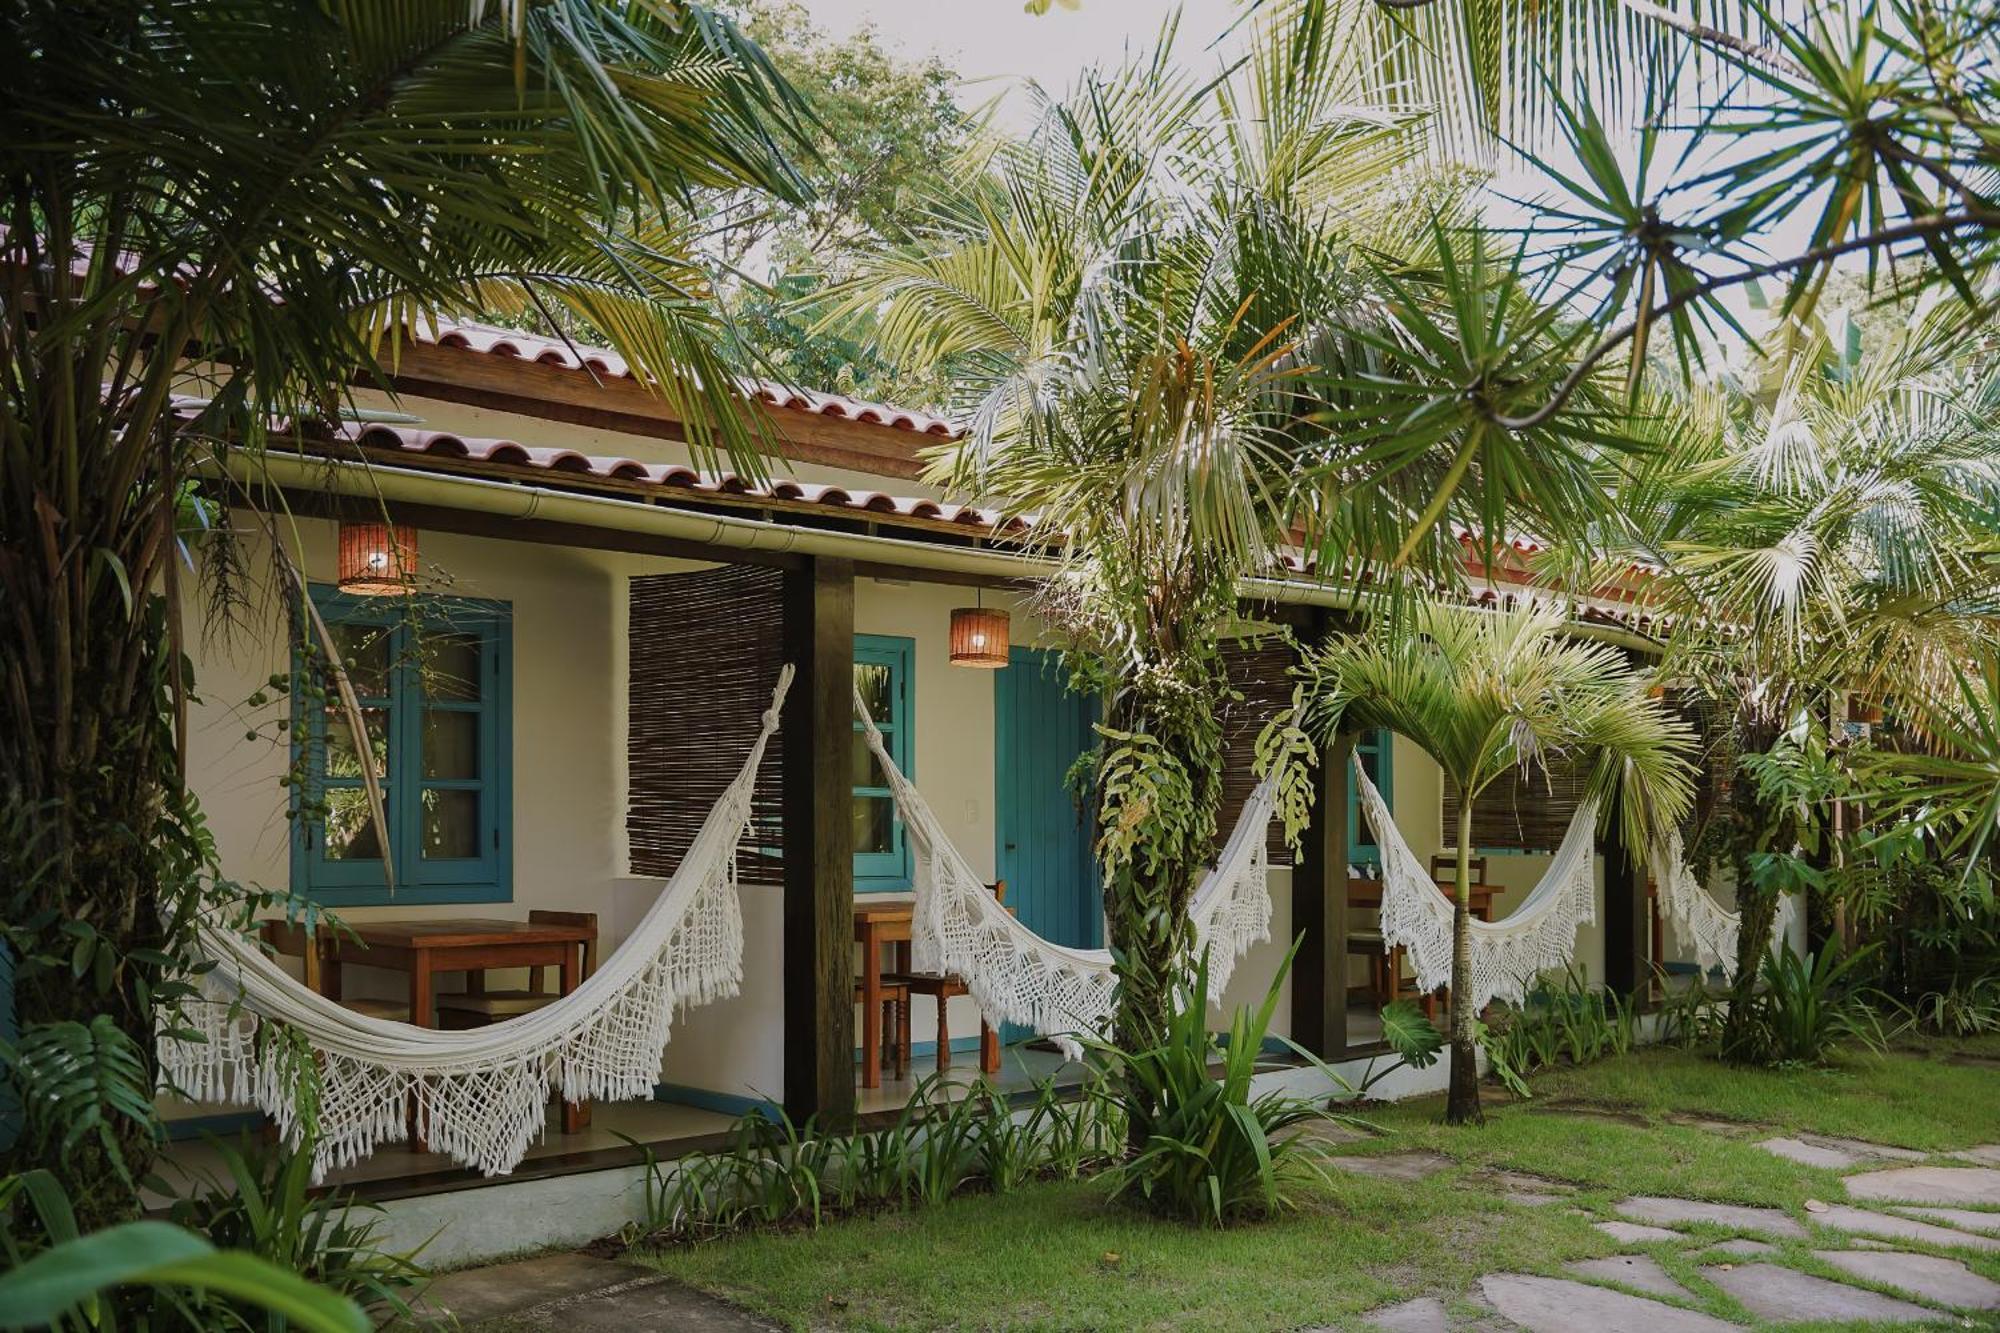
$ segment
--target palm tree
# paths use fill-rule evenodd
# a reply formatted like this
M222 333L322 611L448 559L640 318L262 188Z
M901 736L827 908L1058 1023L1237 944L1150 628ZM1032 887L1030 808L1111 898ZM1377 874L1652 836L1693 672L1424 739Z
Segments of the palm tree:
M1615 647L1565 637L1565 616L1552 610L1502 614L1418 601L1407 616L1385 615L1368 634L1337 640L1310 655L1299 669L1310 690L1315 728L1326 739L1344 731L1385 727L1422 747L1459 791L1453 972L1449 1026L1452 1057L1446 1120L1455 1124L1480 1122L1470 958L1470 863L1472 810L1480 794L1506 775L1566 764L1589 764L1588 790L1605 812L1616 811L1627 850L1641 864L1652 839L1682 820L1692 803L1689 733L1648 690L1648 678Z
M1650 584L1653 605L1679 622L1663 670L1696 686L1717 718L1717 754L1733 778L1703 840L1732 863L1743 919L1736 999L1747 999L1770 941L1778 898L1768 867L1800 845L1821 856L1826 808L1784 800L1768 781L1768 756L1791 754L1802 728L1824 728L1841 696L1855 694L1901 706L1906 722L1924 723L1919 700L1955 697L1958 670L1990 654L2000 625L1992 595L2000 573L1990 561L2000 497L2000 372L1978 328L1949 300L1916 311L1872 341L1793 323L1770 340L1786 353L1759 361L1750 375L1656 405L1654 420L1666 444L1619 497L1636 539L1606 538L1612 564L1651 561L1663 572ZM1748 1053L1748 1004L1735 1003L1725 1035L1724 1055Z
M504 308L566 313L603 331L662 394L685 406L697 447L755 461L761 441L736 402L698 241L697 199L706 191L750 187L797 195L801 187L777 142L799 111L785 83L725 19L696 6L597 0L368 0L321 6L273 0L145 0L81 7L38 0L8 7L0 29L19 58L0 95L0 493L0 866L23 1028L66 1023L83 1070L136 1072L104 1130L52 1161L88 1221L130 1211L150 1143L152 1005L175 997L186 924L215 873L179 758L187 698L180 554L209 509L194 480L201 462L223 448L259 449L285 422L305 431L341 415L352 383L381 383L377 346L417 319ZM76 1022L97 1008L109 1023Z
M1404 170L1422 146L1420 118L1393 102L1364 100L1367 80L1348 57L1365 2L1305 0L1256 24L1242 62L1203 82L1173 61L1171 26L1158 50L1044 104L1034 128L941 183L935 230L917 244L864 261L830 320L866 313L892 360L951 367L970 428L964 440L933 455L931 478L1030 515L1064 567L1043 607L1068 636L1070 668L1109 700L1096 771L1108 921L1121 981L1115 1040L1130 1051L1158 1041L1190 946L1186 904L1215 840L1220 768L1216 703L1229 691L1219 651L1245 576L1274 573L1279 550L1296 544L1342 575L1399 558L1447 577L1464 572L1453 520L1494 532L1509 509L1525 510L1559 531L1601 499L1596 442L1564 432L1482 432L1450 412L1412 423L1376 373L1384 344L1474 320L1506 334L1493 366L1516 368L1549 326L1478 243L1451 233L1457 189ZM1479 275L1476 294L1455 308L1436 296L1436 267L1458 263Z

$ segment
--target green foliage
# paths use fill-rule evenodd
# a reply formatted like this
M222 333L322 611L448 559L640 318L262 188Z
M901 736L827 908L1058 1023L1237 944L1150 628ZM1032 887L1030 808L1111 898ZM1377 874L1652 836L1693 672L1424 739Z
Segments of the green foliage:
M121 1178L137 1189L122 1144L132 1135L150 1139L155 1125L154 1091L146 1052L108 1014L96 1014L89 1022L67 1021L28 1025L10 1050L0 1042L0 1055L18 1094L23 1118L23 1152L67 1160L86 1137L96 1141Z
M173 1222L225 1249L258 1257L368 1308L408 1317L410 1310L403 1294L428 1276L411 1255L385 1251L377 1242L378 1208L338 1191L311 1192L311 1147L269 1146L247 1152L219 1140L212 1145L223 1160L224 1173L199 1180L194 1191L175 1201L168 1215Z
M1123 1133L1114 1108L1095 1085L1064 1089L1051 1079L1040 1081L1025 1109L983 1079L966 1088L934 1075L920 1083L895 1123L884 1130L847 1136L821 1134L813 1123L795 1126L779 1107L747 1113L732 1126L728 1148L661 1163L646 1149L645 1220L626 1234L627 1243L661 1240L692 1241L750 1227L821 1224L828 1217L872 1208L940 1205L967 1189L983 1187L1001 1193L1043 1176L1073 1180L1104 1165L1117 1152Z
M1323 1178L1326 1141L1299 1128L1328 1116L1318 1103L1277 1090L1252 1097L1250 1085L1296 944L1257 1011L1238 1007L1224 1042L1208 1030L1208 967L1205 955L1175 1009L1161 1043L1135 1052L1101 1044L1093 1047L1117 1075L1104 1095L1116 1098L1127 1121L1132 1150L1108 1172L1113 1198L1135 1196L1160 1212L1191 1222L1220 1227L1244 1218L1276 1215L1296 1205L1292 1189L1300 1180Z
M192 1230L160 1221L129 1222L91 1233L79 1233L68 1199L53 1174L41 1170L0 1179L0 1217L5 1219L4 1243L9 1271L0 1274L0 1306L8 1326L49 1326L59 1330L116 1327L121 1312L138 1320L140 1327L206 1329L249 1326L242 1312L261 1313L272 1330L294 1327L320 1333L362 1333L373 1326L355 1303L260 1255L220 1250Z
M1531 989L1521 1007L1507 1007L1488 1022L1484 1048L1503 1082L1522 1095L1525 1076L1565 1061L1577 1067L1611 1056L1628 1054L1635 1046L1642 994L1626 999L1592 986L1572 964L1553 985L1545 977Z
M1888 1036L1866 990L1856 982L1877 945L1869 945L1845 954L1835 944L1801 957L1787 946L1765 960L1760 975L1763 986L1752 999L1748 1031L1752 1045L1744 1055L1758 1063L1809 1065L1822 1064L1836 1047L1849 1041L1877 1053L1887 1046Z
M1713 1047L1720 1042L1727 1007L1725 996L1708 989L1704 975L1688 978L1685 984L1675 985L1668 974L1659 972L1657 980L1664 997L1657 1011L1659 1041L1685 1050Z

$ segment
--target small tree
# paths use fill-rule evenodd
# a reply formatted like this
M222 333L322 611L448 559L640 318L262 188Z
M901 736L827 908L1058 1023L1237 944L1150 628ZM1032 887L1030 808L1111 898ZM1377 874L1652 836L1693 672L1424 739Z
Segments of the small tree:
M1436 761L1460 793L1456 848L1454 947L1449 1025L1451 1060L1447 1121L1455 1124L1480 1122L1470 964L1470 864L1472 811L1480 794L1510 771L1545 769L1558 761L1590 764L1589 790L1607 816L1615 812L1630 856L1641 862L1651 839L1683 818L1692 802L1688 733L1647 690L1646 679L1616 648L1566 637L1560 612L1502 614L1415 603L1408 616L1384 615L1368 635L1339 640L1311 655L1300 669L1311 691L1313 721L1324 736L1365 728L1386 728L1413 741Z

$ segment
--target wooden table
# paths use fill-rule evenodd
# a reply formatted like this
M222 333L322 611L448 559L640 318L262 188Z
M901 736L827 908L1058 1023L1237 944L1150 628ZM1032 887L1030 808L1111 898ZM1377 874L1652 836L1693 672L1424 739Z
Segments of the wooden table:
M913 919L913 903L906 901L868 902L856 899L853 909L854 940L863 947L859 980L862 988L862 1086L870 1090L881 1086L881 1010L883 986L882 946L896 945L898 969L907 970Z
M322 990L329 999L341 999L343 963L402 970L408 974L409 1022L421 1027L434 1027L435 978L439 973L464 972L476 976L491 968L557 967L559 974L558 995L569 995L581 981L583 947L596 939L595 927L495 919L455 919L447 920L406 920L358 923L344 920L342 931L326 933L321 962ZM564 1101L563 1132L576 1134L589 1120L585 1105Z
M1379 911L1382 903L1383 885L1380 880L1349 878L1347 904L1350 910ZM1469 887L1469 907L1472 917L1482 921L1492 921L1493 900L1501 890L1498 886L1474 882ZM1401 947L1375 959L1371 966L1371 980L1377 976L1374 967L1386 967L1387 987L1377 987L1378 997L1385 989L1392 1000L1399 985ZM1439 893L1455 903L1455 888L1438 882ZM1427 1014L1435 1013L1435 997L1427 995L1424 1000Z

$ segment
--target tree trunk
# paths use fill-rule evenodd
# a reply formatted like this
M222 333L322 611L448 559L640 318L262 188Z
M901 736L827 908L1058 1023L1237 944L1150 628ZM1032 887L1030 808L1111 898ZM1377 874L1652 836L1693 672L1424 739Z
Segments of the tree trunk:
M84 604L76 628L73 689L35 688L61 678L30 641L16 640L0 651L0 674L31 682L4 715L0 745L0 838L0 871L14 924L30 927L29 951L16 961L16 1011L21 1030L107 1015L137 1050L144 1072L141 1093L150 1098L154 1065L153 997L163 978L153 959L164 946L163 879L176 858L161 829L173 746L162 695L164 644L149 634L137 642L124 638L131 623L121 601L101 598ZM108 1106L102 1108L109 1137L87 1132L64 1147L65 1124L50 1124L27 1111L21 1134L0 1165L11 1173L42 1166L62 1180L84 1230L137 1215L137 1182L147 1174L155 1147L154 1125L121 1118ZM60 622L52 618L39 627L52 632Z
M1729 1009L1722 1033L1720 1051L1725 1062L1740 1064L1763 1063L1763 1045L1755 1018L1755 994L1764 959L1771 951L1778 900L1776 893L1749 885L1747 859L1739 857L1736 869L1738 908L1741 917L1736 962L1736 974L1730 993Z
M1194 949L1189 904L1209 852L1220 795L1218 744L1219 732L1175 724L1183 718L1170 703L1158 707L1129 683L1112 702L1110 725L1116 730L1148 734L1190 774L1195 826L1208 833L1183 846L1162 838L1149 850L1158 860L1143 855L1113 867L1107 877L1106 919L1119 990L1111 1040L1121 1051L1131 1054L1158 1047L1166 1037L1176 1004L1176 987L1183 981ZM1128 1113L1128 1148L1139 1149L1147 1136L1144 1122L1155 1109L1149 1092L1137 1079L1128 1079L1124 1091Z
M1470 850L1473 801L1469 793L1460 802L1457 836L1455 890L1453 921L1453 961L1449 1016L1451 1057L1446 1122L1455 1125L1483 1123L1477 1064L1476 1015L1472 1002L1472 969L1470 951Z

